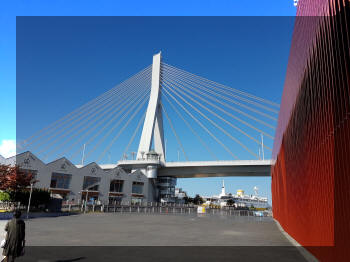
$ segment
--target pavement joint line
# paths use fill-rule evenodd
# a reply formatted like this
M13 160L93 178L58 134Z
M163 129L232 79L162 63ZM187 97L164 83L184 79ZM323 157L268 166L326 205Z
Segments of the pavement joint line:
M277 225L277 226L281 232L288 240L293 245L297 247L297 249L304 258L309 262L319 262L319 260L306 249L292 237L285 231L278 221L274 218L273 219Z

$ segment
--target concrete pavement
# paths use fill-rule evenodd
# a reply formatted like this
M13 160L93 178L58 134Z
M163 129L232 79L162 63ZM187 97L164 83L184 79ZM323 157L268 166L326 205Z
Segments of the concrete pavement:
M165 261L169 262L176 261L218 261L222 262L231 261L276 261L287 262L306 261L295 246L293 246L281 232L272 218L246 217L213 215L181 214L90 213L90 214L50 218L37 218L26 221L26 235L27 242L26 255L18 259L18 262L22 261L37 262L80 261L84 262L93 261L126 261L130 262L137 261Z

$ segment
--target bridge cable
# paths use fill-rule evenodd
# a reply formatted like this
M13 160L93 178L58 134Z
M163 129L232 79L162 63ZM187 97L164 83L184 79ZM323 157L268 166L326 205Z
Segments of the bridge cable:
M96 137L97 137L116 119L131 106L136 102L134 101L140 101L140 99L143 99L149 92L149 91L145 93L144 93L137 97L133 98L130 100L126 100L126 102L119 107L117 109L122 108L113 118L109 120L107 124L104 125L102 129L101 129L91 137L88 140L85 144L89 144L93 141L94 141ZM80 148L73 153L72 158L76 157L76 155L80 152ZM123 105L127 104L126 105L126 106Z
M60 147L61 147L73 138L83 132L88 128L97 122L97 125L96 125L85 134L75 141L74 145L92 131L98 127L104 122L112 116L124 105L128 102L131 102L132 99L137 97L140 93L140 92L139 88L135 88L130 92L120 96L120 97L115 101L119 103L113 103L109 108L104 111L99 115L82 128L73 134L63 143L60 140ZM136 83L138 87L140 87L141 83ZM90 116L89 118L84 121L85 122L91 118ZM81 125L79 125L74 128L75 130L76 128ZM144 93L148 90L146 89L145 89ZM107 116L105 115L109 113ZM120 101L121 103L118 102Z
M199 90L203 88L194 87L193 85L189 85L188 83L181 81L181 78L166 71L165 70L162 74L163 78L179 82L184 86L186 86L192 89L196 92L212 100L221 104L226 107L231 109L236 112L243 115L272 129L275 129L275 127L267 123L266 122L256 118L230 105L219 100L214 97L209 95L206 93ZM220 94L219 96L213 92L209 90L204 88L205 90L206 91L220 97ZM273 120L278 120L275 118L273 118Z
M90 150L86 156L86 158L91 155L91 153L95 151L98 146L100 146L103 141L118 127L121 123L132 111L142 100L144 100L143 105L147 100L148 99L142 99L145 97L141 97L141 99L140 99L134 104L132 106L119 120L113 127L113 128L108 131L107 134L105 134L103 138L99 140L97 144ZM149 91L145 94L147 95L149 92ZM114 142L114 139L113 140Z
M263 144L259 141L255 139L245 132L231 123L214 112L194 99L177 88L170 84L168 86L172 92L176 94L179 97L186 103L205 118L206 119L220 130L233 140L237 142L239 144L248 152L253 155L253 156L258 158L258 156L247 147L243 144L237 139L232 136L225 130L208 117L186 100L174 90L173 89L173 88L177 90L190 99L211 113L215 116L240 132L255 142L260 145L262 145ZM271 149L265 145L263 145L264 147L265 148L271 151ZM167 84L166 81L165 84Z
M210 130L203 125L200 121L187 110L174 96L168 92L169 91L162 87L162 91L165 91L180 107L193 119L216 141L218 143L232 156L236 159L238 159L238 157L234 154L226 147L224 143L219 140L213 133L209 131ZM161 86L163 87L163 85Z
M89 117L82 122L80 122L79 126L86 122L89 119L94 116L98 113L105 109L107 107L118 101L119 100L113 101L112 98L113 100L113 96L112 96L108 98L105 103L103 103L101 108L98 110L94 112L94 110L92 112L88 112L71 122L66 126L62 129L57 131L52 135L46 141L44 140L36 146L33 148L36 148L41 145L45 142L47 144L45 148L52 144L52 142L48 144L47 143L55 137L61 132L65 130L70 127L83 118L89 114L90 114L90 117ZM75 129L70 129L70 131L74 130ZM138 80L136 79L136 77L134 81ZM93 109L95 109L99 108L97 107ZM121 99L120 97L117 99ZM57 141L57 139L53 141ZM44 151L43 149L41 152ZM109 101L108 103L106 102Z
M89 108L95 105L94 104L99 102L104 98L117 90L126 82L141 74L145 71L149 70L150 69L152 65L150 65L144 69L134 75L106 92L95 98L83 105L59 119L40 130L38 131L21 143L17 143L17 147L22 147L26 148L35 141L33 141L33 139L36 141L45 134L48 132L45 130L49 130L61 123L61 124L65 122L67 118L68 119L72 118L75 114L79 114L88 108ZM28 142L32 141L31 143Z
M111 142L99 157L98 156L97 162L101 160L101 159L110 148L123 132L127 126L128 126L135 116L137 114L147 101L145 98L144 100L132 115L125 124L119 132L112 140Z
M102 118L109 110L105 112L93 121L92 121L87 125L69 138L63 143L61 143L59 147L54 151L52 152L56 152L59 148L61 148L75 137L86 130L96 122L100 121L85 133L78 138L80 139L75 140L75 142L70 145L63 153L64 154L71 149L71 148L97 128L99 127L108 120L111 116L116 115L108 123L108 124L103 127L102 132L118 115L119 114L115 115L116 111L117 112L126 105L133 103L132 99L133 100L134 100L138 97L133 95L140 93L139 89L135 89L132 94L128 94L128 97L121 103L116 107L114 107L114 110L109 113L106 117ZM141 95L146 93L146 89Z
M213 125L221 131L227 136L240 145L249 153L255 157L258 158L258 156L252 151L237 139L231 135L225 130L222 128L216 123L204 114L190 103L180 95L174 90L171 88L169 89L187 104L193 109L206 119Z
M225 100L235 104L248 110L253 112L270 119L276 121L277 121L277 118L265 113L246 105L236 101L217 93L218 92L213 92L213 91L209 89L204 87L203 84L200 84L187 79L175 74L178 78L179 77L183 83L184 82L189 83L193 86L195 86L200 89L212 94ZM163 72L171 74L174 74L173 72L169 72L167 69L163 69ZM220 92L225 94L228 92L224 92L220 90L217 90ZM209 88L211 88L210 85Z
M124 153L128 153L126 152L130 149L129 148L133 142L139 129L140 129L140 127L144 120L146 115L146 110L144 114L145 115L143 115L137 125L136 129L135 129L133 134L128 143L124 151Z
M169 79L168 80L164 80L169 83L170 82L174 84L176 86L180 87L187 92L203 101L219 110L232 118L255 130L256 131L263 134L272 139L274 139L274 137L258 128L255 127L243 120L235 116L223 109L207 100L196 94L191 91L183 85L181 85L178 83ZM221 102L219 101L217 102L221 104Z
M210 87L211 89L215 89L217 91L225 94L236 99L243 101L247 103L276 114L278 114L279 111L276 110L268 107L257 102L253 101L250 100L229 92L225 90L220 89L217 87L209 85L208 83L196 81L197 80L189 76L184 75L180 75L183 80L190 81L190 82L200 84L200 85ZM169 68L165 68L164 70L167 70L171 72L179 74L179 72L173 70L169 70Z
M49 146L54 144L61 139L71 133L76 129L83 125L83 124L88 123L89 127L94 121L88 122L88 121L99 113L102 112L96 119L97 120L108 112L114 108L114 103L115 105L116 101L110 101L108 104L96 111L85 119L81 119L77 125L73 125L78 121L76 120L66 127L63 130L65 130L69 127L73 127L68 130L69 131L64 133L63 134L61 129L61 132L59 136L49 143L48 142L54 137L51 137L47 142L46 140L46 145L40 152L39 150L39 154L45 151ZM123 99L123 96L122 96L118 98L119 100ZM62 145L62 142L58 144ZM49 152L53 150L52 148ZM109 109L110 110L106 110L104 109ZM82 128L81 131L83 130Z
M188 122L182 115L169 99L165 93L162 93L162 97L166 97L165 98L169 104L170 104L173 109L178 115L185 123L187 126L191 131L197 138L207 151L212 155L215 160L218 160L218 158L212 151L208 146L201 138L198 134L191 126Z
M183 74L186 74L192 77L193 78L198 79L197 81L205 82L214 86L219 86L223 89L227 90L231 92L235 92L242 95L270 105L278 108L281 106L280 105L276 103L266 99L261 98L243 91L230 87L224 85L205 78L192 73L186 71L182 69L177 68L171 65L162 62L162 66L173 70Z
M161 102L160 103L160 104L163 110L168 121L170 126L173 133L176 138L177 142L181 149L185 157L186 161L190 161L189 160L186 154L180 139L176 132L176 131L166 111Z
M102 129L101 129L91 137L89 139L85 144L89 144L90 143L100 134L124 111L128 108L128 106L135 102L135 100L139 97L144 95L146 91L138 96L134 97L130 97L130 99L127 99L123 102L117 107L115 109L111 114L104 119L97 125L95 126L86 133L81 137L73 144L66 151L70 150L73 146L93 131L98 127L104 123L105 123ZM114 115L114 117L110 118L111 115ZM106 124L106 119L107 121L109 118L109 120ZM76 155L74 151L74 156ZM114 113L119 112L116 114Z

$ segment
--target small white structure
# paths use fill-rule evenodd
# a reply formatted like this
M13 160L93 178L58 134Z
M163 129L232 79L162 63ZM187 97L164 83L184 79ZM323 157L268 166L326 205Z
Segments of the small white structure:
M225 188L224 179L222 182L223 184L222 185L221 192L219 196L221 199L221 197L226 196L226 192Z

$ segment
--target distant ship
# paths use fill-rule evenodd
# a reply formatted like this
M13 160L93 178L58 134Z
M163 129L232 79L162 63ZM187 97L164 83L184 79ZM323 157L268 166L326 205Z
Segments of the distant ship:
M219 205L223 207L228 205L228 201L231 202L230 200L234 200L234 206L237 207L246 207L250 208L250 207L267 209L271 207L268 203L268 201L267 197L264 197L258 196L258 189L255 185L254 190L254 195L246 195L244 194L244 190L240 189L238 189L236 194L226 193L224 181L221 189L221 193L218 195L210 197L204 197L207 205Z

